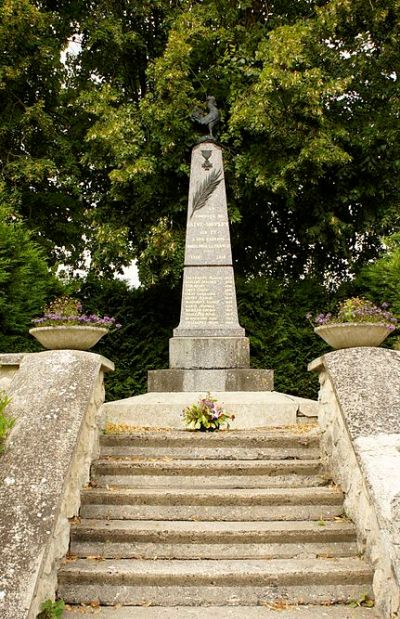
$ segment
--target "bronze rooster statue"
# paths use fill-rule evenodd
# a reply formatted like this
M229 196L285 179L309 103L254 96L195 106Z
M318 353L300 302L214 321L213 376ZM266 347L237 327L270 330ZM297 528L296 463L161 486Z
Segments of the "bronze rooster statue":
M213 134L213 130L219 122L219 112L217 106L215 97L211 96L207 96L207 103L209 112L203 116L198 110L193 111L191 117L193 121L199 124L208 128L208 138L215 139Z

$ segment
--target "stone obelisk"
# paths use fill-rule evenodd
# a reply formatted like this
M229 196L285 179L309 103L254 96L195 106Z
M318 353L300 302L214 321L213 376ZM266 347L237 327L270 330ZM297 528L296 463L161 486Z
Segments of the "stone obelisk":
M222 150L213 140L202 142L193 148L192 153L187 220L184 271L180 322L170 341L170 370L154 370L149 372L148 390L161 392L210 391L265 391L273 389L273 370L249 369L250 354L249 343L243 328L239 325L230 238Z

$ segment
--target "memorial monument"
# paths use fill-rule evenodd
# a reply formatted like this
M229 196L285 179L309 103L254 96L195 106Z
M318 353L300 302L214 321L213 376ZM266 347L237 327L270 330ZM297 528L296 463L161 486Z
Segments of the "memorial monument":
M250 369L250 347L244 329L239 325L229 228L222 148L214 139L212 131L218 120L218 112L214 97L208 97L209 113L203 117L194 115L194 120L207 127L209 132L192 150L187 220L184 268L180 323L173 333L169 349L169 369L148 371L148 392L223 391L267 391L273 389L273 370Z

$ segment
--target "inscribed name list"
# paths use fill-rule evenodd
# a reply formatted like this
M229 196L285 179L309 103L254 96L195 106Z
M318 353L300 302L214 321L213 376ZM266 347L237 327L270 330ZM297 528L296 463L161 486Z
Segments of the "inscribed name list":
M230 328L239 328L234 280L233 267L189 267L185 269L184 276L180 324L178 330L186 328L203 328L220 329L225 327Z

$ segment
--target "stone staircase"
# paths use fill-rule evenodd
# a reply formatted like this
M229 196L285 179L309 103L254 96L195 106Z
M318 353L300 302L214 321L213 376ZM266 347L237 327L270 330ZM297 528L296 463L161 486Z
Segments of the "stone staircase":
M343 494L323 472L319 458L319 430L312 425L281 429L203 433L172 430L139 431L128 434L105 435L101 437L101 457L92 465L92 485L83 491L80 518L72 527L70 554L59 572L59 596L70 607L63 617L73 617L92 612L104 619L157 618L256 618L261 617L335 619L378 617L375 610L361 607L353 608L346 605L351 600L359 601L365 596L371 597L372 569L357 554L355 528L343 514Z

